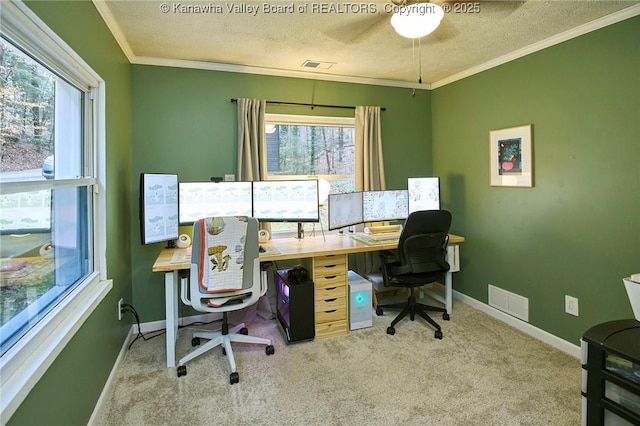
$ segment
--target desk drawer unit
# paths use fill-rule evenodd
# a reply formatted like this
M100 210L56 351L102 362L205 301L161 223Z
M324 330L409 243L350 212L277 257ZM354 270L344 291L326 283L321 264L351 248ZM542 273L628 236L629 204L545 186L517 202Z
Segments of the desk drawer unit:
M315 312L315 322L316 338L346 334L348 330L347 283L347 255L328 255L313 258L313 269Z

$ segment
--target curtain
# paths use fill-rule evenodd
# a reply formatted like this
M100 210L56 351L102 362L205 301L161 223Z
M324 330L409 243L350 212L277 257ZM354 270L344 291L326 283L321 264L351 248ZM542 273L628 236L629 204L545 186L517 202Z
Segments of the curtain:
M266 100L239 98L237 102L238 142L238 156L237 173L239 181L253 181L266 180L267 174L267 169L266 148L265 137L265 118ZM266 319L275 318L276 306L276 292L271 271L266 275L269 281L267 293L253 306L229 314L229 321L234 324L251 322L257 314ZM270 223L261 223L260 228L270 232Z
M266 156L261 152L266 145L264 142L265 136L264 130L266 101L262 100L241 98L237 100L238 134L238 163L237 172L239 181L250 181L266 179Z
M386 188L382 147L381 123L380 116L381 108L376 106L357 106L355 109L355 135L356 143L355 151L356 158L360 161L356 161L356 190L383 190Z
M386 187L382 146L381 123L380 116L381 108L376 106L356 106L355 111L355 144L356 166L356 190L384 190ZM356 271L363 276L368 276L379 272L381 266L377 252L356 254Z

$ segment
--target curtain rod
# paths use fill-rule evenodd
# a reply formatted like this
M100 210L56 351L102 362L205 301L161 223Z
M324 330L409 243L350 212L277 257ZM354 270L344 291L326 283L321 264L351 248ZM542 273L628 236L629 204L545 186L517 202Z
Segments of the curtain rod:
M277 105L300 106L305 106L313 108L318 107L330 108L349 109L354 109L357 107L353 106L334 105L314 104L304 103L290 102L270 101L266 101L267 104ZM237 98L231 98L231 102L237 102ZM381 111L385 111L385 107L381 107Z

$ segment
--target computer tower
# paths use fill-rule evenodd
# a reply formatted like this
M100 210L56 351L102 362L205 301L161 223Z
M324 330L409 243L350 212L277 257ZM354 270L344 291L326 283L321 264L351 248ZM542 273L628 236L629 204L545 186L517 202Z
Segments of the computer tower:
M370 282L353 271L348 271L349 301L349 314L350 330L365 328L373 326L372 291L372 284Z
M287 270L277 270L276 275L277 301L277 316L281 330L288 344L289 343L312 340L315 336L314 291L313 281L307 275L306 269L299 267Z

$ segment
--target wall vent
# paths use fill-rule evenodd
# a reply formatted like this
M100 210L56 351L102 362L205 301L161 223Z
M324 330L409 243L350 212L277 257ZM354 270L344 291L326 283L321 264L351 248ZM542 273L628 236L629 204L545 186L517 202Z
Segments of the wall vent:
M493 307L524 321L528 322L528 298L518 295L497 287L489 284L488 287L488 304Z

